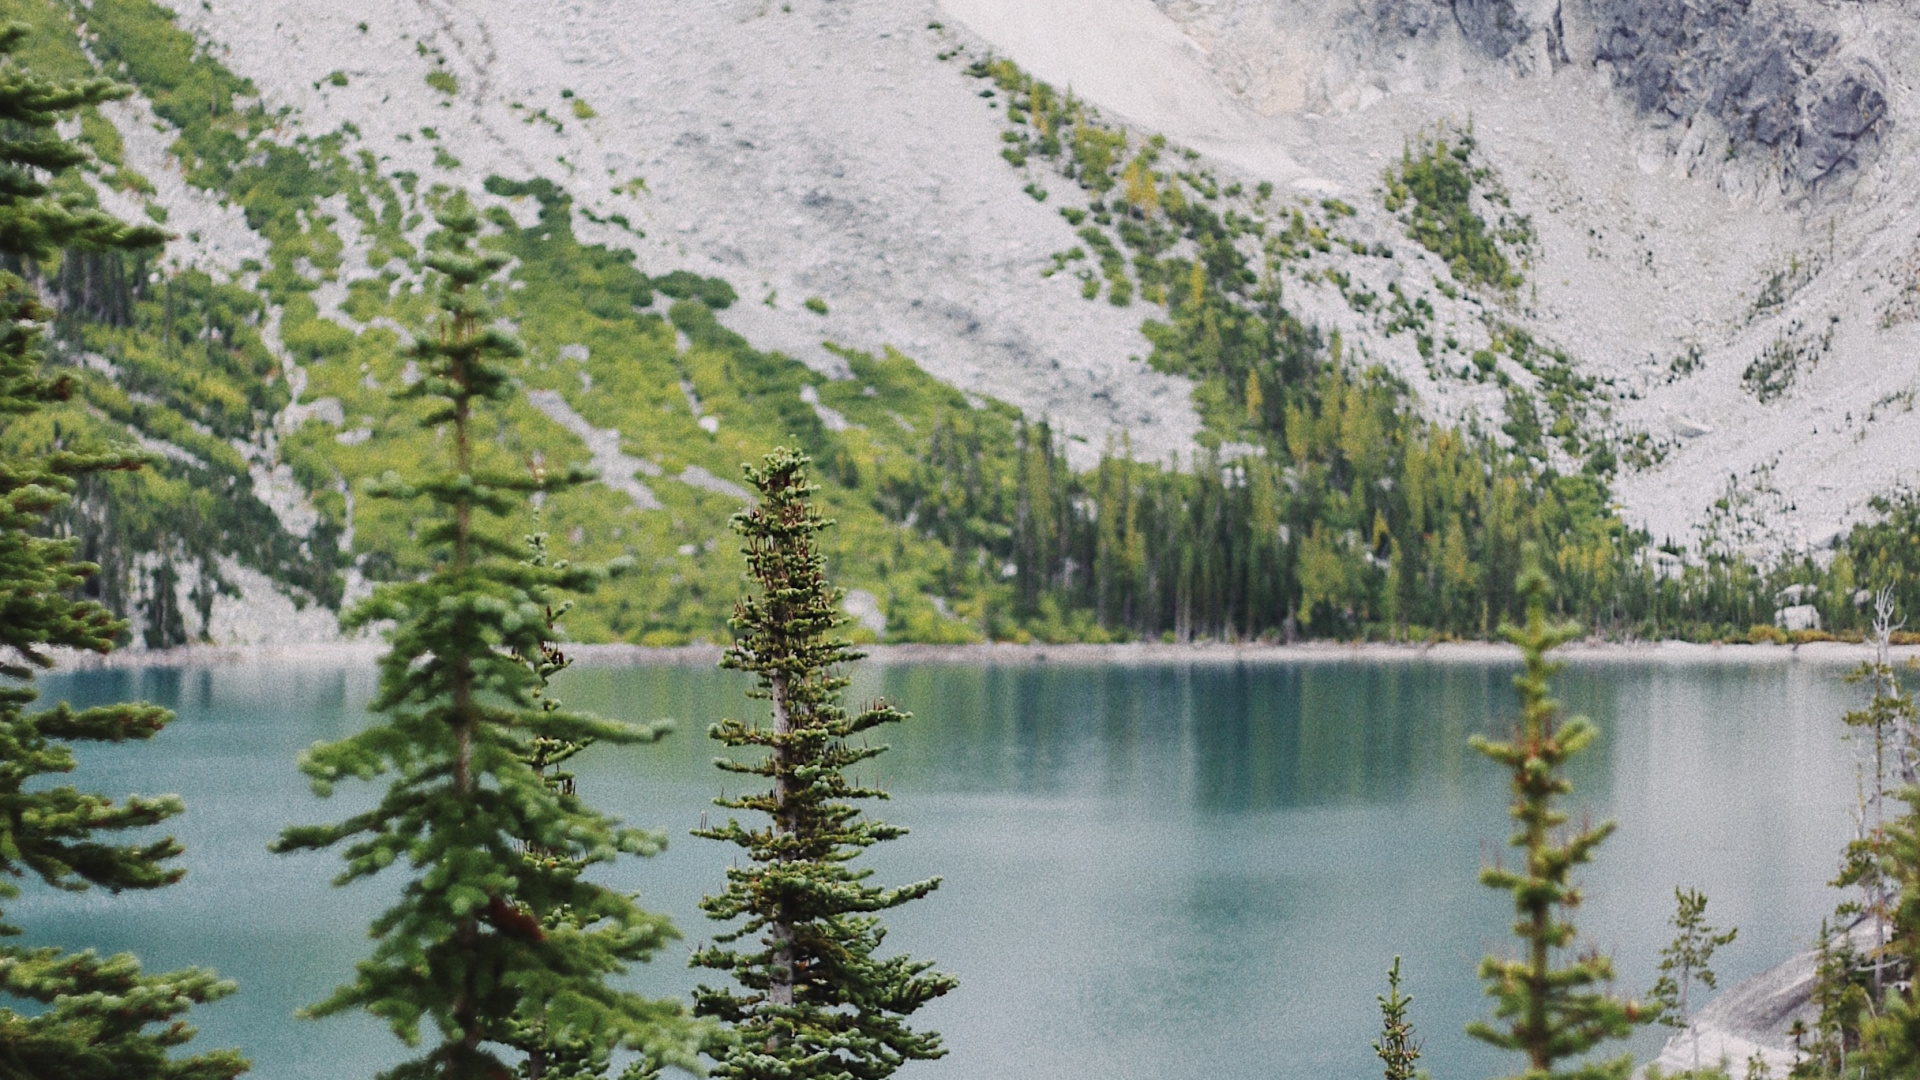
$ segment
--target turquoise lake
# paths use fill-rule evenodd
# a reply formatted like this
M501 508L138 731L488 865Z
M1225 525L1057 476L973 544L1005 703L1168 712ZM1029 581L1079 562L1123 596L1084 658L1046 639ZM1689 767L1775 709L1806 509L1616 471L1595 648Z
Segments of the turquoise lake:
M1379 1075L1371 1049L1387 965L1400 954L1427 1065L1437 1077L1499 1076L1515 1063L1462 1035L1463 1024L1490 1013L1474 973L1483 952L1506 948L1510 906L1474 879L1509 834L1505 778L1466 745L1472 733L1504 734L1513 712L1512 667L1459 662L1318 662L1131 666L869 665L854 671L853 701L884 695L915 714L871 770L894 795L877 813L913 831L867 856L882 883L941 875L939 891L888 916L888 945L938 962L961 986L918 1016L946 1036L949 1057L905 1070L906 1077L1026 1080L1318 1080ZM340 818L369 801L367 786L346 784L331 801L312 797L294 762L301 748L363 725L373 672L294 666L82 670L41 680L44 700L149 700L177 710L178 721L148 746L86 747L77 784L113 794L179 792L189 807L170 830L187 845L185 882L152 894L54 896L34 885L7 910L32 941L138 952L150 970L206 964L241 983L235 996L195 1012L199 1046L241 1046L260 1080L368 1078L402 1053L381 1024L360 1017L296 1021L293 1010L324 996L368 949L365 928L400 878L333 890L336 855L271 856L265 845L286 824ZM1741 928L1717 964L1725 988L1805 947L1838 897L1827 885L1851 826L1857 773L1839 716L1864 696L1833 668L1806 663L1662 665L1611 661L1573 665L1558 681L1559 696L1600 723L1604 737L1573 769L1573 807L1620 823L1583 877L1589 898L1575 918L1590 942L1614 957L1624 992L1650 986L1677 884L1708 891L1710 921ZM696 982L686 950L713 931L695 904L720 885L733 848L687 836L722 785L705 727L723 715L753 715L737 676L699 668L649 667L568 672L559 696L612 716L678 720L677 732L655 747L592 749L579 770L581 795L629 822L671 834L668 852L608 869L604 878L673 915L686 938L634 975L636 986L681 995ZM1665 1033L1646 1031L1631 1046L1644 1060Z

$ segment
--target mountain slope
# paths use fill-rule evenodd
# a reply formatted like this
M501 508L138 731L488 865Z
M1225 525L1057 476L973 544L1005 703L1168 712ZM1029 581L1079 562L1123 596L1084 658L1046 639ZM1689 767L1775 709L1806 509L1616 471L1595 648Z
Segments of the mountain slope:
M1468 124L1513 201L1538 229L1527 293L1514 306L1518 320L1568 349L1583 370L1615 384L1614 423L1646 432L1667 449L1660 465L1623 475L1617 487L1629 517L1661 536L1695 540L1729 487L1753 519L1741 525L1755 551L1827 546L1867 512L1869 499L1909 480L1920 440L1909 360L1920 348L1920 196L1903 180L1917 156L1914 57L1920 56L1920 9L1902 4L1554 2L1391 0L1349 7L1276 0L1173 0L1028 6L989 0L947 0L945 7L1004 52L1124 115L1160 125L1246 174L1376 208L1382 171L1405 140L1441 121ZM1119 70L1136 76L1115 88L1096 73ZM1445 409L1447 387L1431 386L1422 395Z
M433 452L386 393L411 376L396 355L416 324L426 211L450 184L477 192L514 263L502 294L531 346L526 398L496 434L501 461L591 460L605 481L548 507L546 525L569 551L640 557L643 583L581 606L576 634L664 642L716 636L738 576L725 534L734 464L790 433L821 459L855 607L873 632L922 639L1016 634L1271 632L1486 631L1501 609L1490 587L1528 535L1550 539L1579 609L1606 623L1720 635L1771 615L1777 586L1820 576L1817 563L1716 569L1712 560L1828 546L1902 475L1913 386L1890 361L1915 344L1912 238L1882 227L1912 208L1891 176L1910 155L1902 52L1915 20L1898 4L1848 22L1819 5L1778 4L1741 21L1719 6L1384 0L1353 10L1276 1L861 4L837 0L629 5L353 0L319 11L293 3L5 0L11 14L49 23L48 63L103 67L141 95L77 125L102 158L94 197L123 214L163 218L180 236L147 264L50 268L67 306L67 361L91 372L89 424L122 424L163 459L73 524L101 551L150 644L326 633L329 608L376 576L412 573L406 515L355 500L356 485L401 455ZM1404 490L1430 452L1485 479L1450 489L1432 518ZM1670 546L1657 557L1607 515L1608 497ZM1846 618L1853 570L1819 584L1828 618ZM1150 512L1140 550L1111 517ZM1217 463L1178 479L1136 462ZM1365 421L1385 440L1374 454L1344 426ZM1685 547L1707 562L1677 577Z

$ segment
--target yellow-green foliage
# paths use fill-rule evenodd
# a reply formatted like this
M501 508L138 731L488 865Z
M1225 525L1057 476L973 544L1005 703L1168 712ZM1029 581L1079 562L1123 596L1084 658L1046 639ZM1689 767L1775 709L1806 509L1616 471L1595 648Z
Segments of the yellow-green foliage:
M1453 277L1463 284L1479 285L1505 291L1516 289L1524 280L1502 246L1523 251L1532 241L1529 221L1503 214L1493 229L1474 208L1472 196L1477 185L1488 203L1505 207L1505 195L1493 184L1491 170L1473 163L1474 142L1471 131L1453 132L1443 126L1436 134L1408 144L1399 163L1385 171L1385 205L1389 211L1400 213L1411 237L1445 260Z
M633 267L630 254L581 244L572 233L569 200L551 184L489 183L498 194L539 202L539 222L524 230L502 211L491 215L496 234L486 241L518 259L512 289L500 289L499 304L517 323L530 351L522 377L528 389L556 391L593 427L622 431L624 453L656 463L662 475L644 480L666 508L644 511L607 486L593 485L555 497L544 510L556 556L589 559L633 556L641 569L582 602L568 617L570 633L579 639L627 639L656 645L721 638L740 570L725 529L740 500L679 481L689 468L738 483L737 468L791 435L815 455L828 484L821 500L840 524L826 536L836 575L851 587L873 590L902 632L923 639L969 640L979 636L966 622L938 615L928 595L948 560L938 544L888 522L873 504L888 467L912 462L912 415L922 418L934 383L905 358L853 358L853 382L825 382L796 361L757 351L715 322L708 305L731 302L732 289L683 274L652 281ZM310 356L308 399L339 398L349 431L367 433L365 440L343 445L332 426L314 421L286 439L283 450L313 483L323 510L345 525L346 493L395 464L439 451L387 403L387 390L404 375L393 333L376 329L353 335L312 317L310 302L297 295L289 301L287 323L301 329L288 343ZM485 439L502 463L584 461L588 455L580 440L533 407L520 401ZM354 501L354 551L378 577L418 572L409 536L414 527L393 504ZM353 293L353 315L417 325L418 297L370 288ZM808 386L854 426L829 433L800 395ZM692 297L670 305L670 321L651 309L658 285ZM682 387L684 382L719 429L702 430ZM562 357L570 345L586 348L585 362ZM337 474L339 491L327 491L326 470ZM966 409L965 402L945 398L939 407Z

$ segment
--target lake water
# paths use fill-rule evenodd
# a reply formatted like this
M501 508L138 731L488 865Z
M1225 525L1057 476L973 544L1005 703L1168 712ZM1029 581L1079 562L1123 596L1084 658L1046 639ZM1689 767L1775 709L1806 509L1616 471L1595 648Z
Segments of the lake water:
M889 914L889 945L936 960L962 983L918 1018L946 1035L950 1057L906 1070L906 1076L1038 1080L1302 1080L1379 1075L1371 1049L1386 966L1400 954L1429 1068L1438 1076L1500 1075L1515 1063L1463 1036L1462 1025L1489 1012L1473 972L1483 952L1507 946L1508 901L1475 883L1475 871L1507 838L1505 780L1466 746L1471 733L1504 733L1511 711L1510 666L1398 662L1063 667L871 666L856 671L855 701L883 694L915 714L873 769L895 796L879 813L913 832L869 854L882 882L943 875L932 897ZM242 1046L261 1080L365 1078L400 1055L383 1026L360 1017L299 1022L292 1011L325 995L367 950L364 927L399 881L330 889L335 855L270 856L265 845L285 824L340 818L368 801L351 783L330 802L313 798L293 765L299 749L362 725L372 672L292 666L71 672L42 680L43 695L86 703L143 698L177 710L179 720L149 746L88 748L78 783L114 794L180 792L189 808L172 829L187 846L185 882L154 894L55 896L33 886L7 912L36 941L138 952L151 971L202 963L240 981L237 995L194 1013L202 1046ZM1650 986L1676 884L1707 890L1712 922L1741 928L1717 965L1726 987L1803 947L1837 898L1826 886L1850 828L1856 771L1838 716L1862 697L1831 668L1798 663L1673 666L1596 663L1569 669L1560 696L1601 723L1604 739L1574 768L1575 804L1621 823L1584 876L1590 898L1576 918L1590 940L1614 956L1624 990ZM614 814L674 836L665 855L623 863L606 877L674 916L690 944L711 933L696 901L719 885L734 848L686 836L721 786L705 726L722 715L751 716L739 677L706 669L644 668L571 671L560 696L612 716L678 719L677 733L652 748L595 748L579 770L581 794ZM656 993L684 993L696 980L681 944L638 973L636 983ZM1633 1043L1644 1060L1662 1039L1649 1031Z

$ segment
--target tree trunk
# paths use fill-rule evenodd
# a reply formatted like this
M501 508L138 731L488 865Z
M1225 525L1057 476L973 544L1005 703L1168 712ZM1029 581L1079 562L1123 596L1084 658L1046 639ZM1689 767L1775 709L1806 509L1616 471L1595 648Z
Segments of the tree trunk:
M788 811L792 766L791 750L785 740L795 729L789 702L789 689L785 672L771 675L771 692L774 728L779 741L773 747L774 769L774 830L781 835L793 835L796 827ZM788 920L777 918L769 923L769 937L774 947L774 958L768 990L768 1001L777 1006L792 1006L794 998L793 926Z

